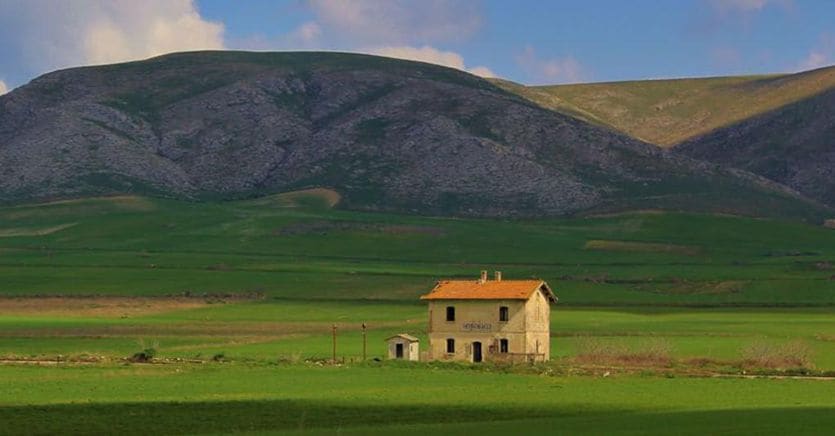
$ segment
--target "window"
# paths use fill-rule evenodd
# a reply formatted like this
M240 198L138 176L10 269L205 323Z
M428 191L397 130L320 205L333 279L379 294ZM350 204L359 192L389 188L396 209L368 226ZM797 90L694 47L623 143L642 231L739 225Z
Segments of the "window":
M449 337L446 341L446 349L447 353L455 353L455 340Z
M508 339L501 339L500 342L500 352L503 353L508 353L509 346L509 342Z
M446 321L455 321L455 309L453 306L450 306L446 307Z
M499 308L499 321L502 322L507 322L509 319L509 308L505 306L503 306Z

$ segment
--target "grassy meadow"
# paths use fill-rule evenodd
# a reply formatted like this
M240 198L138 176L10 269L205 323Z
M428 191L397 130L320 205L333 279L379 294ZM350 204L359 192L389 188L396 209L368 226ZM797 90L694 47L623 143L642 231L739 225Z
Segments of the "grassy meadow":
M136 197L102 198L0 208L0 375L0 433L161 433L265 433L338 434L508 433L523 426L531 431L595 434L666 432L674 425L682 433L824 433L835 424L835 382L812 377L769 379L750 375L828 377L835 372L835 231L794 222L652 211L568 219L516 221L440 218L351 212L332 208L336 193L320 191L235 202L193 203ZM480 269L502 270L506 278L541 277L550 283L561 300L552 310L552 361L546 365L512 368L488 365L402 364L382 361L386 336L406 331L425 340L426 309L417 298L443 277L476 277ZM124 358L152 348L157 364L129 363ZM338 365L330 365L332 324L337 326ZM368 361L362 362L362 322L368 325Z

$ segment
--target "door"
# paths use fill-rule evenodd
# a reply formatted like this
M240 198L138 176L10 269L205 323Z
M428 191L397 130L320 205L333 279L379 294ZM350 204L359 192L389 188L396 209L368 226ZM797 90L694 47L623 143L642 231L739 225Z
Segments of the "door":
M472 346L473 348L473 362L482 362L482 343L480 342L473 342Z
M401 359L403 358L404 352L404 348L402 343L397 343L395 346L395 352L396 358Z

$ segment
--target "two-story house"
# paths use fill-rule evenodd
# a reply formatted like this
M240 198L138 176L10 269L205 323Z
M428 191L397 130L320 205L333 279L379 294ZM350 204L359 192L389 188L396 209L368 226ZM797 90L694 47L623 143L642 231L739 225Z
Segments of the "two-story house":
M550 355L550 304L558 299L544 280L502 280L501 272L496 272L494 280L488 280L486 271L482 271L479 280L447 280L438 282L430 293L420 298L429 302L429 360L464 360L474 362L489 361L547 361Z

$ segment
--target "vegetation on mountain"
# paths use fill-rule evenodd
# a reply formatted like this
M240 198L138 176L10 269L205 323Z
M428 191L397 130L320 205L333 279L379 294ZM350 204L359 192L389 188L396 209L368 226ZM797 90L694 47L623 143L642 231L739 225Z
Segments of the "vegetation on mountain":
M712 131L814 96L835 87L835 66L793 74L650 80L546 86L525 86L501 80L493 80L495 84L520 95L546 108L569 114L600 125L607 126L644 141L664 147L669 147Z

